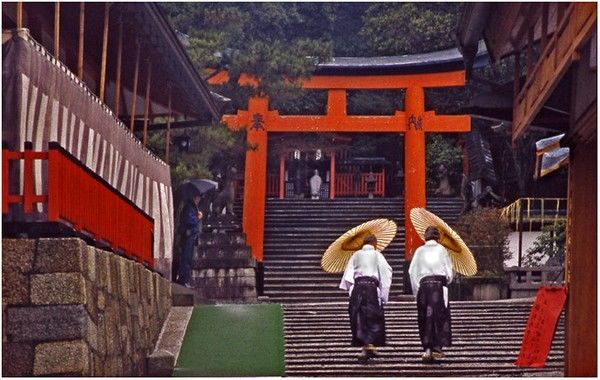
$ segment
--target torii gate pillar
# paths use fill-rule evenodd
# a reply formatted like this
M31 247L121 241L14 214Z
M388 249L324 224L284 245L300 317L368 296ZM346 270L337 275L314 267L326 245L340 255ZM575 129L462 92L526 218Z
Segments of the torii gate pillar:
M409 215L412 208L426 206L425 155L425 134L422 127L425 109L424 106L424 89L419 87L407 87L405 97L405 112L407 128L405 134L404 148L405 152L405 182L404 186L405 202L405 259L409 260L412 256L416 248L422 244L422 241L412 226Z

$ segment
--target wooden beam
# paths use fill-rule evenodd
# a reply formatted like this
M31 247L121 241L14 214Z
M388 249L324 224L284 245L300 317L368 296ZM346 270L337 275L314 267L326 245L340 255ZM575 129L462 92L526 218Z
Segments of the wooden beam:
M547 2L543 2L545 3L542 3L542 10L541 33L541 45L540 50L542 53L547 45L548 37L547 39L548 29L549 8L549 4Z
M521 71L520 65L520 61L521 51L517 50L514 56L514 68L513 97L515 100L519 93L520 89L520 74L521 76L520 69Z
M60 59L60 42L59 44L60 38L60 2L55 2L54 26L54 55L59 61Z
M139 73L140 49L140 45L139 41L136 41L136 56L134 74L134 78L132 92L132 99L130 119L130 128L131 132L134 132L134 123L136 110L137 98L137 92Z
M79 20L79 40L77 68L78 76L79 80L83 80L84 51L84 42L85 20L85 3L81 1L80 5Z
M167 121L166 138L165 157L165 161L168 165L169 164L170 152L170 145L171 119L171 115L172 111L171 106L172 88L170 83L167 88L168 94L168 116Z
M23 27L23 4L22 0L18 0L16 6L16 21L17 29L22 29Z
M513 133L512 138L514 143L522 135L527 127L537 115L570 66L573 60L577 50L590 34L597 20L597 11L595 3L568 3L568 8L563 19L557 27L555 32L549 41L545 51L541 53L541 58L537 63L531 74L527 79L524 87L517 98L513 99Z
M123 24L121 16L119 19L118 36L117 61L116 73L115 88L115 92L114 109L117 116L119 115L120 104L121 84L121 76L122 58L123 36Z
M103 34L102 55L101 63L100 82L100 87L99 96L100 100L104 102L105 91L106 75L106 68L107 54L108 40L109 18L110 10L109 3L105 3L104 18Z
M323 76L315 75L302 84L303 88L309 89L398 89L412 87L421 87L426 88L460 86L464 86L465 82L465 70L451 72L419 74L395 75L375 75L353 76Z
M529 77L533 68L534 64L533 52L534 36L534 27L532 24L528 29L527 41L526 60L526 73L527 77Z
M146 82L145 105L144 116L143 139L143 144L146 145L147 143L148 121L150 105L150 100L151 80L152 64L149 58L147 64L147 77Z

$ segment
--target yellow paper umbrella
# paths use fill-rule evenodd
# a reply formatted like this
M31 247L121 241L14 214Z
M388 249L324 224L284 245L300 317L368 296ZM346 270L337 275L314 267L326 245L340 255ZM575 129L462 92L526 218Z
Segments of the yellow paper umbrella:
M374 235L377 239L377 250L381 251L388 246L395 236L397 229L396 223L391 220L385 219L376 219L364 223L351 229L338 238L328 247L323 256L321 262L322 269L331 273L342 273L345 269L347 263L354 252L362 248L364 238L369 235Z
M477 272L477 265L473 255L470 250L458 234L439 217L423 208L413 208L410 212L410 219L418 235L424 240L424 232L430 226L437 227L440 232L440 238L438 242L445 247L448 251L454 270L464 275L471 276Z

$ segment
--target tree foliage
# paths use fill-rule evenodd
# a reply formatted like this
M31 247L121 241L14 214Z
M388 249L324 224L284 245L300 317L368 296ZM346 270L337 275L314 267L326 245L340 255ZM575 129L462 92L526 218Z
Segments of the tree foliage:
M566 234L566 226L564 221L560 221L553 225L543 227L542 233L534 242L533 246L527 250L525 257L523 259L523 266L528 267L536 267L546 265L549 263L553 265L563 265L565 256Z
M448 171L451 182L456 189L457 183L457 178L462 172L462 150L455 145L453 145L449 139L440 134L431 133L426 135L426 187L428 191L433 191L439 184L438 171L439 165L444 165Z
M508 248L508 237L511 231L510 227L506 221L502 218L500 210L493 208L480 207L460 217L455 226L458 233L473 253L478 267L478 275L498 275L504 273L503 264L505 259L510 259L511 253Z
M361 33L368 45L370 52L376 55L397 55L423 53L452 48L456 46L453 33L458 21L461 3L414 3L375 3L368 8L363 18L364 22Z

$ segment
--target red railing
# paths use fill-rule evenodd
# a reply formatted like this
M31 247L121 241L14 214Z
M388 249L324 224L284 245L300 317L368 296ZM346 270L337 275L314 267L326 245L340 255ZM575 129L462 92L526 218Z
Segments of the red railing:
M368 195L367 184L367 179L370 174L366 173L354 174L356 173L336 173L335 182L335 192L336 196L364 196ZM385 172L373 173L375 179L374 196L384 197L385 181Z
M90 236L97 241L108 244L113 250L118 251L139 261L153 267L153 240L154 220L97 175L60 147L52 144L48 152L34 152L27 148L24 152L3 151L3 214L8 214L10 203L23 204L23 212L27 214L33 212L34 203L47 203L47 222L67 222L77 231ZM34 191L34 182L33 160L48 160L48 184L47 195L37 195ZM9 184L11 179L9 173L9 162L24 160L23 171L23 195L9 194Z

